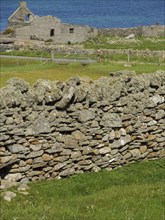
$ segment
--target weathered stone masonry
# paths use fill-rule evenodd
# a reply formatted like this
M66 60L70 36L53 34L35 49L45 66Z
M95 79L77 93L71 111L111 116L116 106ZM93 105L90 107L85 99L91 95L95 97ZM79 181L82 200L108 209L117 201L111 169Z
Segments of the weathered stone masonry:
M96 172L102 169L106 169L110 170L117 167L137 161L155 159L164 157L165 135L165 104L164 100L165 90L165 72L160 72L149 74L136 75L135 73L112 73L109 78L103 78L97 81L84 80L74 77L65 82L53 82L42 80L38 80L31 88L26 82L21 79L10 79L6 87L1 89L0 98L1 113L0 130L0 156L1 178L17 181L25 182L51 178L57 178L69 176L76 173L82 173L87 171Z

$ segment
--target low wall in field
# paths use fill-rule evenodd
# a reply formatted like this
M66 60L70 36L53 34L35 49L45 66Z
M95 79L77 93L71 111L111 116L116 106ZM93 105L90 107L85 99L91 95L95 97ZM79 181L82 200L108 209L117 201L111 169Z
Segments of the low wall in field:
M115 28L99 29L99 35L108 36L118 36L125 37L131 35L129 34L134 34L136 36L154 37L164 37L165 35L165 26L163 25L153 25L149 26L142 26L131 28Z
M86 172L97 172L102 169L110 170L131 163L138 161L156 159L164 157L165 129L165 72L158 71L157 73L137 75L133 72L123 72L111 73L109 78L102 78L96 81L74 77L65 82L54 82L43 80L38 80L31 88L25 80L14 78L10 79L6 87L1 89L0 94L0 110L1 114L0 123L0 164L1 178L9 180L25 182L45 179L66 177L75 174Z

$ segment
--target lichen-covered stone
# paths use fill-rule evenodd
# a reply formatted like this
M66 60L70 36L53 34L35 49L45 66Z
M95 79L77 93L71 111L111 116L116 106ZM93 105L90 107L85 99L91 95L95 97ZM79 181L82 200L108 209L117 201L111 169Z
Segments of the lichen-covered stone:
M0 112L2 117L0 119L0 177L7 180L24 182L55 178L67 177L73 174L83 173L87 171L97 172L101 169L105 169L109 170L137 161L155 159L164 157L165 127L165 111L164 98L165 72L160 71L155 73L137 75L134 73L126 71L121 71L106 78L102 78L96 81L81 79L74 77L65 82L53 82L45 80L38 80L31 88L24 81L16 79L11 80L5 88L0 89Z

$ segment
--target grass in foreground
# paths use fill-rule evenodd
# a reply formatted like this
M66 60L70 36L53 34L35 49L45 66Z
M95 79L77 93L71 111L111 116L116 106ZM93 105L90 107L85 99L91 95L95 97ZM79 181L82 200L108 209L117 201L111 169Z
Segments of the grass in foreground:
M134 64L130 67L125 67L124 64L114 63L95 63L88 65L82 65L79 63L62 64L50 63L44 64L40 61L36 61L16 59L8 59L0 58L1 66L1 76L0 87L5 86L8 79L12 77L19 77L24 79L31 84L35 82L39 79L56 80L64 81L75 75L81 77L88 77L94 80L107 76L108 78L110 72L122 70L132 70L138 73L149 73L154 72L158 70L164 70L164 66L159 66L156 64Z
M53 180L33 183L29 184L30 188L29 195L25 196L20 194L15 190L18 194L16 198L9 203L1 200L1 220L9 220L7 219L15 220L55 220L53 219L62 220L143 220L164 220L165 215L164 202L165 202L164 197L165 187L164 183L165 175L164 171L165 167L165 159L160 160L137 163L126 166L110 172L104 171L97 173L87 173L60 180Z

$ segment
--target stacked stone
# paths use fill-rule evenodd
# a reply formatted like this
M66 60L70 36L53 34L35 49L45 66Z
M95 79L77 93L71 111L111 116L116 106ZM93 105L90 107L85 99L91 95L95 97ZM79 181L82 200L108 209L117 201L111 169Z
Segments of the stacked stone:
M59 178L85 172L96 172L102 169L110 170L132 162L145 160L156 159L164 157L165 129L165 103L164 99L165 91L165 72L160 71L152 74L147 74L137 75L133 72L124 72L110 73L110 78L102 78L96 81L74 77L65 82L54 82L43 80L38 80L31 88L23 79L13 78L9 80L6 87L1 89L0 98L1 115L0 128L0 154L1 160L0 165L1 173L1 177L9 180L25 182L53 178Z

